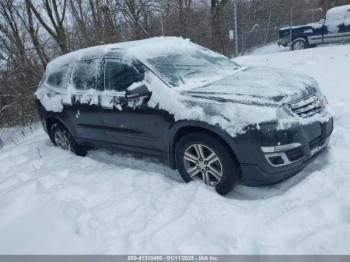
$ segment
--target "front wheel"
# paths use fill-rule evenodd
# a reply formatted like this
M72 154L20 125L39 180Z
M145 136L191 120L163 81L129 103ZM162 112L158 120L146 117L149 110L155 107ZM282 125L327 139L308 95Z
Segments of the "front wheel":
M192 133L181 138L176 148L176 163L181 176L187 182L194 180L201 180L207 185L215 188L218 193L224 195L231 191L233 187L237 184L240 172L239 166L233 155L221 141L212 136L202 133Z
M59 147L64 150L70 151L80 156L85 156L87 152L86 148L77 144L74 140L72 136L69 132L65 127L59 123L54 123L56 124L53 124L50 130L50 133L51 139L55 146Z

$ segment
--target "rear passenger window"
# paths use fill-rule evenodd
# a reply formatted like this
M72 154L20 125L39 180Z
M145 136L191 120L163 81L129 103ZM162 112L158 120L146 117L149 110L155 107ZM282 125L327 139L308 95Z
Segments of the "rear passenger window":
M46 83L51 86L57 88L61 89L65 89L67 85L69 75L68 70L68 66L66 66L57 71L53 72L48 75Z
M348 24L350 21L350 8L345 14L346 23Z
M90 60L87 60L76 63L73 70L72 77L72 81L75 88L75 89L80 90L96 89L98 80L100 64L100 60L98 59L94 59Z
M133 66L129 65L121 60L115 59L106 60L105 67L105 90L125 91L128 87L134 83L142 80L142 75L136 71L136 70Z

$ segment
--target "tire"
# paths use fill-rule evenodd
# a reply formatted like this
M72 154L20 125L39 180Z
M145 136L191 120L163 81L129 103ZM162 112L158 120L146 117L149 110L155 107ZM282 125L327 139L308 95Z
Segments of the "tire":
M54 145L64 150L70 151L74 153L79 156L86 156L87 152L87 148L79 145L75 142L72 136L69 132L62 124L58 123L55 123L51 126L50 131L50 137Z
M192 133L182 137L177 144L175 151L176 164L181 176L185 182L189 182L195 179L200 179L208 185L214 187L219 194L224 195L231 191L238 182L240 175L240 169L237 161L230 150L228 150L224 144L216 138L210 135L203 133ZM200 155L205 157L198 157L198 151ZM216 156L218 160L214 157Z
M306 40L302 38L297 38L299 39L294 40L291 46L292 50L302 50L308 48L309 46Z

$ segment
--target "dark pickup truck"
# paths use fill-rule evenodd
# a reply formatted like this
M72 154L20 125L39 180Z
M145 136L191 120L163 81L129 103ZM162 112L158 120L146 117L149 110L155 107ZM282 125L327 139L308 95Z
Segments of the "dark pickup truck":
M291 26L280 28L279 33L279 39L278 44L284 46L290 46L292 50L299 50L318 45L322 44L341 43L350 42L350 5L345 5L333 8L327 11L326 18L316 23L312 23L304 25L298 26Z

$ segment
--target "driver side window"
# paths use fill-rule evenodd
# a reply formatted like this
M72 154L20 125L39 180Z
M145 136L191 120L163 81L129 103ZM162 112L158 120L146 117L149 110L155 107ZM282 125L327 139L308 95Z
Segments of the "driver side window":
M105 59L105 68L104 72L105 78L105 90L112 90L120 92L125 91L128 87L134 83L142 80L141 74L132 66L128 64L124 61L117 59Z

